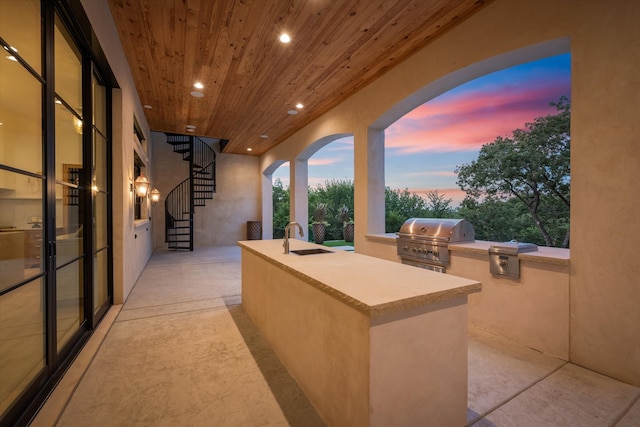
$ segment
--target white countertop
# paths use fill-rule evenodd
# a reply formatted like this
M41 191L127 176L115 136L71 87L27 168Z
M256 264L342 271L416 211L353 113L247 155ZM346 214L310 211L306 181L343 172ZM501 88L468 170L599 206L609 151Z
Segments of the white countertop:
M480 282L446 274L438 273L356 253L333 249L303 241L290 239L290 250L316 248L321 247L335 252L304 256L283 253L283 240L255 240L238 242L239 246L257 255L337 299L372 317L405 310L481 291Z

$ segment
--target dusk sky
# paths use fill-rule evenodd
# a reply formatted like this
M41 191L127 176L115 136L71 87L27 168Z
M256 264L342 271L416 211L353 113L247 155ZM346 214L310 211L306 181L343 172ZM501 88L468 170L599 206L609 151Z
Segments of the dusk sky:
M498 136L507 137L515 130L537 117L556 113L555 107L548 105L563 96L570 98L570 54L563 54L499 71L479 78L457 87L425 103L407 114L385 130L385 185L393 189L408 189L421 195L433 189L453 200L456 207L465 196L456 185L456 176L453 171L457 166L475 160L482 145L494 141ZM309 185L314 186L330 179L353 179L353 137L337 140L323 148L309 159ZM287 163L279 168L273 175L273 179L280 178L287 187L289 182L289 168Z

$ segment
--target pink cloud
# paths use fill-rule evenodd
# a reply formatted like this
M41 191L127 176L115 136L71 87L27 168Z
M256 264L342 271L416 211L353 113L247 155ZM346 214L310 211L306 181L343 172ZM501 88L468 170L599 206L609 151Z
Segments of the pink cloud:
M308 165L311 166L327 166L336 164L341 163L343 159L338 157L334 157L330 158L329 157L321 158L315 158L313 157L308 160Z
M439 195L443 196L445 200L446 199L452 199L451 207L455 207L459 206L466 196L465 192L458 188L409 188L408 191L414 193L427 200L427 194L431 191L437 191Z
M453 177L457 177L457 174L452 171L420 171L422 172L409 173L408 176L436 176Z
M510 136L513 130L524 127L525 123L533 121L534 118L555 113L555 108L549 105L550 100L556 101L562 90L567 88L566 81L554 81L540 87L521 85L506 85L500 90L485 87L480 89L457 93L450 95L446 94L422 105L410 112L387 129L385 144L389 149L395 149L395 154L409 154L428 151L435 151L439 152L477 150L484 144L491 142L498 136Z

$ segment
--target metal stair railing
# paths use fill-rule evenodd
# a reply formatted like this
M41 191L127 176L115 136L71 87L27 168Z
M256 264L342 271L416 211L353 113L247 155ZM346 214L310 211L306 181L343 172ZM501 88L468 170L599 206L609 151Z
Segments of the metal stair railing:
M207 200L212 199L216 189L215 176L215 165L216 155L214 150L205 142L197 137L186 135L173 135L167 135L167 142L174 146L174 152L181 153L184 160L189 162L190 176L169 192L165 201L165 241L170 249L186 249L193 251L194 242L193 221L196 206L205 206Z
M193 250L193 240L192 236L193 230L193 214L191 210L190 203L191 198L189 194L189 190L191 178L187 178L172 190L170 191L165 200L165 241L170 249L186 249Z

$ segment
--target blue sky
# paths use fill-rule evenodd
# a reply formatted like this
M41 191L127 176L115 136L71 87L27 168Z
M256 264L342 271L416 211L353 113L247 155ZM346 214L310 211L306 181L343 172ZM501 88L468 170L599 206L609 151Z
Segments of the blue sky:
M431 190L437 190L456 205L465 197L456 184L456 177L453 171L457 166L475 160L482 145L493 141L498 136L510 136L513 130L520 128L537 117L555 113L556 109L548 105L563 96L570 98L570 54L564 54L524 64L487 75L457 87L425 103L407 114L386 129L385 134L385 185L393 189L407 189L422 195ZM353 179L353 138L348 136L326 146L309 159L309 185L314 186L329 179ZM280 178L286 186L289 181L289 169L287 164L282 166L274 173L273 178Z

